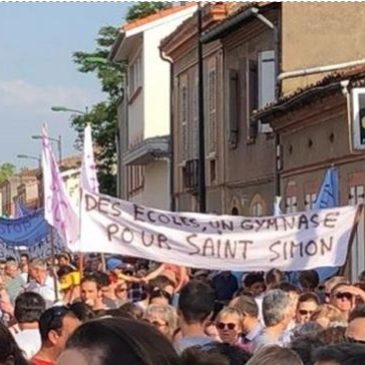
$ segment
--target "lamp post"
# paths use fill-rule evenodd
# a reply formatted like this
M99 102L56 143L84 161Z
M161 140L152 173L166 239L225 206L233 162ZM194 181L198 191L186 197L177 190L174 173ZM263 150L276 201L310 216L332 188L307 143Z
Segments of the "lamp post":
M17 154L17 158L22 159L27 159L36 160L38 161L38 165L40 169L41 167L41 158L39 157L34 156L30 155L23 154L19 154L18 156Z
M59 164L61 167L62 161L62 138L60 134L58 138L54 138L48 137L49 140L57 143L59 159ZM34 135L33 134L32 139L38 140L44 138L40 135Z
M85 111L83 111L76 109L69 108L62 106L52 106L51 109L52 111L57 112L70 112L77 113L83 115L87 114L88 112L88 110L86 106Z

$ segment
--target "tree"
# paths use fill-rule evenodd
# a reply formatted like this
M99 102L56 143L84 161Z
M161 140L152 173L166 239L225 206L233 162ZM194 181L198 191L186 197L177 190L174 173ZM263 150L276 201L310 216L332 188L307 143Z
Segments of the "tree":
M101 192L111 195L116 195L116 178L115 174L116 158L117 111L118 100L122 93L125 71L125 64L114 64L109 62L107 58L111 47L114 43L119 29L109 26L100 29L96 40L97 46L96 50L92 52L75 52L73 56L75 63L79 65L78 71L85 73L96 73L97 78L100 80L102 89L107 95L106 100L100 102L95 105L84 115L75 114L71 116L72 121L72 125L78 133L78 138L76 142L77 147L80 148L83 137L83 132L86 124L90 123L93 131L93 139L96 146L96 159L98 166L98 175Z
M7 180L10 177L15 174L16 170L16 168L13 164L9 163L4 163L0 165L0 184Z
M158 2L138 2L134 5L130 6L127 12L126 19L127 21L131 21L137 19L142 18L155 13L161 10L172 6L174 4L171 2L160 2L156 1Z

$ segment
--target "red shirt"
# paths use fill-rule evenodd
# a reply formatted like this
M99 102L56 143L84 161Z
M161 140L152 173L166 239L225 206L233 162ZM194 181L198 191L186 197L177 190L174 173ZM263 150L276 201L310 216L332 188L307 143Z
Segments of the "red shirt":
M33 357L30 362L31 365L57 365L53 362L45 360L35 357Z

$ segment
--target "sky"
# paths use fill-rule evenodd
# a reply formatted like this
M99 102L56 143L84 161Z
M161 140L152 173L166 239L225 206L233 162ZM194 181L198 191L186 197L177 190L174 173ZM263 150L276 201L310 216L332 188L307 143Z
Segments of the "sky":
M75 154L74 143L76 135L70 125L70 113L53 112L50 107L59 105L75 109L83 110L105 99L97 79L91 74L83 74L77 70L77 66L72 60L72 54L76 51L91 51L95 49L98 30L105 25L119 26L123 23L126 10L130 4L125 2L100 2L88 3L84 2L66 3L0 3L0 163L10 162L19 167L37 167L37 161L17 158L18 153L38 157L41 153L39 140L32 139L31 135L39 135L44 121L48 124L49 136L55 138L62 137L62 155L67 156Z

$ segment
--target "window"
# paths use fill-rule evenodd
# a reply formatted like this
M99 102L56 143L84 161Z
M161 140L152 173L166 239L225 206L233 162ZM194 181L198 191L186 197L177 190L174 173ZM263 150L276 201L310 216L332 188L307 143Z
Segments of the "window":
M129 166L127 167L128 194L129 196L134 194L143 188L144 184L144 170L143 166Z
M239 75L238 71L233 69L229 69L229 97L228 101L229 105L229 140L228 138L229 145L232 149L237 147L238 140L239 122L240 98Z
M305 195L305 210L308 211L312 209L313 209L314 204L316 200L316 193L309 193Z
M194 159L198 158L199 136L199 104L198 85L199 81L197 73L197 68L193 74L192 85L193 83L192 92L192 127L190 128L191 134L190 152L191 154L190 158Z
M297 212L297 200L296 196L291 196L286 198L286 213L293 213Z
M271 50L260 52L258 56L258 109L264 108L268 104L275 101L275 88L276 84L275 75L275 52ZM269 124L259 124L259 131L263 133L268 133L273 132Z
M217 91L217 87L216 64L216 59L214 58L208 65L208 71L207 94L208 92L207 99L208 107L207 140L207 152L210 153L214 152L216 148L216 123Z
M129 88L129 92L130 96L134 96L133 95L136 91L142 84L142 58L140 53L131 64L130 63L128 76Z
M214 159L209 161L210 171L210 182L212 183L216 182L216 160Z
M365 242L364 231L365 227L364 220L364 213L362 213L351 248L351 276L352 280L356 280L361 271L365 270ZM364 185L355 185L350 188L349 203L351 205L355 205L359 204L364 203Z

